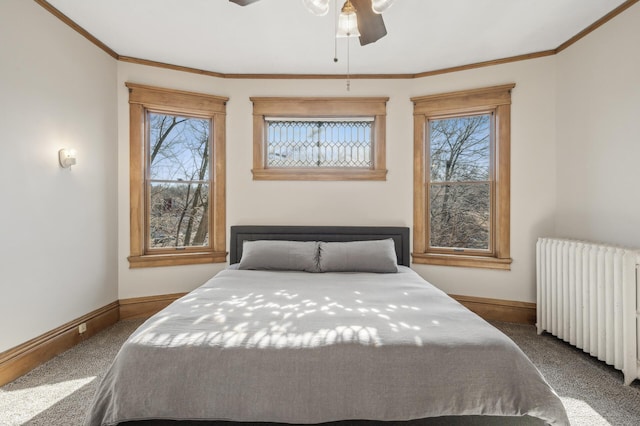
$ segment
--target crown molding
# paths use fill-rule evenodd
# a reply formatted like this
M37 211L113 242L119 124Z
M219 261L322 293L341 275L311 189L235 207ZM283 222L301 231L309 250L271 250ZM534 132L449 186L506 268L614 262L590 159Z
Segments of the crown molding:
M564 50L609 21L628 9L629 8L640 1L640 0L628 0L592 24L587 27L577 34L556 48L554 52L558 53Z
M33 0L88 40L114 58L119 61L191 73L214 77L232 79L343 79L347 78L354 79L413 79L473 69L555 55L564 50L625 11L640 1L640 0L628 0L569 39L554 49L536 52L498 59L452 67L415 73L401 74L355 74L347 76L346 74L261 74L223 73L165 63L139 58L124 56L120 55L45 0Z
M81 35L115 59L119 59L119 55L113 50L71 19L65 15L45 0L34 0L34 1Z

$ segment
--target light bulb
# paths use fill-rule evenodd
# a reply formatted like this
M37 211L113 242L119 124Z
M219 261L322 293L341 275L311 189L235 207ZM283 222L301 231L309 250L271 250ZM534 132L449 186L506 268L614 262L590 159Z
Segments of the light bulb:
M372 0L372 8L375 13L380 14L384 12L386 10L393 4L393 0Z
M336 37L359 37L360 35L358 28L356 10L353 6L349 0L347 0L342 8L341 12L338 19L338 29L337 27Z
M329 9L329 0L302 0L305 7L313 14L317 16L323 16L327 14Z

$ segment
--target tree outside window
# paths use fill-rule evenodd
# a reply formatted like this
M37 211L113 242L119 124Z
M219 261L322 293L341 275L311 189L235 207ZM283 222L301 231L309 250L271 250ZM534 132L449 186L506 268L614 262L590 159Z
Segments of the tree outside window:
M130 93L130 147L131 254L128 259L131 267L165 266L226 261L225 212L225 117L227 98L127 83Z
M479 115L429 120L430 169L429 178L429 246L443 248L490 250L491 162L491 152L492 114Z
M414 218L413 263L502 269L510 269L510 131L510 115L511 91L515 84L411 98L414 104Z
M211 126L210 120L154 113L150 112L148 116L149 128L149 186L150 198L149 221L149 248L206 246L208 242L208 212L210 181L210 163L209 159Z

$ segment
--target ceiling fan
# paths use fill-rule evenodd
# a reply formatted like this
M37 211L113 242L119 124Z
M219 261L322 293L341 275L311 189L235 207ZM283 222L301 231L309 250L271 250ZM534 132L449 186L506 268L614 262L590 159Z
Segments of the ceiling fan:
M362 46L375 42L387 34L386 28L381 13L390 7L394 0L346 0L342 8L338 23L338 28L337 37L344 37L359 36L359 41ZM318 16L324 15L328 13L330 0L302 0L303 3L310 12ZM238 5L245 6L256 2L260 0L228 0Z

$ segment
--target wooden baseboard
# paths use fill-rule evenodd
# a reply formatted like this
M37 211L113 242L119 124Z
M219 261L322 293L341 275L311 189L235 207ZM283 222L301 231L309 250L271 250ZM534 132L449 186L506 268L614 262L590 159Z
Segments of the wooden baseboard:
M114 324L119 320L119 303L116 301L67 323L59 327L0 354L0 386L8 383L23 375L59 354ZM79 325L86 323L86 330L83 334L79 332Z
M492 320L516 323L530 324L533 325L536 321L536 304L534 303L485 298L459 295L449 295L460 303L486 320Z
M174 301L188 293L176 293L172 294L124 299L120 299L120 319L147 318L160 311Z
M124 299L112 303L74 320L5 352L0 353L0 386L12 381L59 354L114 324L120 319L148 318L187 293L175 293L172 294ZM486 320L494 320L530 324L535 324L536 318L536 304L532 303L456 295L449 295ZM85 333L80 334L78 328L82 323L86 323L87 329Z

